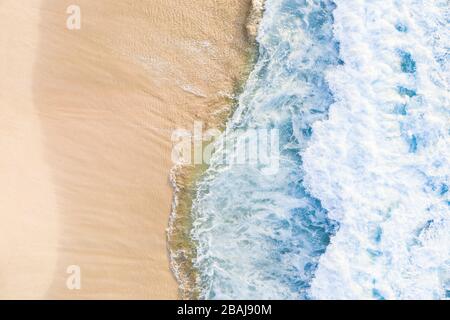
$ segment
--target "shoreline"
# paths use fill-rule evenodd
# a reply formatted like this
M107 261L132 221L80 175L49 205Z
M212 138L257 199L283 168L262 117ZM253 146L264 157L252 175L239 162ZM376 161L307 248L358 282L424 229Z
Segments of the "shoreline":
M24 244L2 273L17 285L12 289L0 281L0 290L5 297L60 299L172 299L178 298L178 287L170 268L167 249L166 232L172 199L172 190L168 178L171 166L171 131L180 128L190 128L195 120L208 120L212 111L225 104L223 94L231 92L245 62L246 43L244 25L247 1L216 1L213 8L208 0L196 0L192 2L155 0L151 4L143 0L123 3L119 1L78 1L82 14L82 28L75 31L66 29L66 10L71 1L33 0L31 4L18 4L9 0L0 4L0 10L32 7L33 15L40 15L40 21L29 26L26 11L23 26L39 30L37 41L22 40L19 44L7 39L6 54L13 57L16 51L24 52L21 60L28 60L31 53L37 58L26 73L20 72L21 77L32 79L32 85L15 78L7 87L27 87L31 96L18 98L21 90L11 91L11 112L25 104L30 107L22 112L32 116L41 133L42 161L49 173L46 177L30 177L49 186L44 188L39 185L42 202L49 198L53 201L32 207L28 202L30 195L39 193L30 186L30 194L23 194L19 187L12 201L24 200L24 223L31 228L27 236L24 226L5 235L4 243L11 243L11 237L22 237L24 243L32 242L40 245L40 251L34 253ZM82 277L80 290L69 290L66 285L68 266L80 266ZM6 19L3 30L19 28L12 19ZM21 172L10 178L16 181L32 181ZM25 155L24 167L30 168L36 156ZM14 158L1 169L7 172L14 166ZM37 208L52 216L30 215ZM19 65L10 66L12 75L19 70ZM13 216L16 210L6 210L5 216ZM54 210L45 209L44 205L54 205ZM38 283L42 283L41 287L29 289ZM37 260L29 260L32 254ZM41 271L30 272L34 268Z
M172 211L167 232L168 246L171 267L172 271L176 278L179 285L179 292L181 299L198 299L199 293L196 283L198 276L194 266L190 263L195 255L195 245L190 238L189 234L192 227L191 212L192 201L194 200L196 189L196 184L208 167L205 163L201 165L181 166L174 166L171 171L171 181L173 192ZM217 117L210 117L208 124L208 128L219 128L222 132L225 128L227 123L232 116L237 106L239 96L244 88L250 74L256 62L258 53L256 40L258 28L264 11L264 0L249 0L249 6L250 6L246 15L245 31L245 36L248 46L245 60L245 64L240 78L235 80L233 86L233 93L229 96L224 98L224 103L226 107L225 115Z

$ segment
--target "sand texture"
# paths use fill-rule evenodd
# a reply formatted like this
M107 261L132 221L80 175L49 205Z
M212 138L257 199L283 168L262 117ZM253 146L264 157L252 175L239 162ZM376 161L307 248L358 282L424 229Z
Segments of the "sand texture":
M242 77L248 51L245 26L250 0L78 0L77 4L81 9L81 30L70 30L66 27L67 9L74 1L52 0L0 0L0 66L2 73L0 84L0 216L0 298L109 299L161 299L178 297L177 283L170 271L166 240L166 230L171 209L172 191L168 176L171 168L171 134L176 127L191 130L195 119L207 121L228 109L227 94L231 94L236 81ZM69 290L66 285L67 267L74 264L81 268L81 290Z

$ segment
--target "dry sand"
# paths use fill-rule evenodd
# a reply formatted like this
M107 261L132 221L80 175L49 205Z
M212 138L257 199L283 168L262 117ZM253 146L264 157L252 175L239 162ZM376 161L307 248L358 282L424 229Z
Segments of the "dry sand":
M194 120L209 120L213 113L227 107L222 94L232 92L235 80L240 78L244 69L247 46L245 26L250 0L26 0L0 0L0 148L0 219L0 298L140 298L177 298L177 284L169 269L165 233L171 208L172 192L168 177L171 166L171 133L176 128L192 129ZM67 7L75 3L81 7L81 30L66 29ZM66 287L67 269L71 264L81 267L81 290L70 290Z

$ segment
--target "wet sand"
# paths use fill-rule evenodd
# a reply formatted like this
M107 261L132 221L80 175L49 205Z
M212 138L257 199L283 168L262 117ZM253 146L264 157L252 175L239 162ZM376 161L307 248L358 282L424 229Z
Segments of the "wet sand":
M0 231L0 298L111 299L170 299L178 297L177 283L170 271L166 240L166 230L171 209L172 193L169 177L171 166L171 133L178 128L192 130L194 120L208 121L221 110L228 111L227 95L232 93L236 81L242 77L248 51L248 44L245 26L250 6L248 0L127 0L80 0L76 3L81 9L81 30L70 30L66 28L67 8L73 1L49 0L30 0L22 3L14 0L0 0L0 64L5 73L0 82L0 144L3 154L0 164L0 175L4 177L0 183L0 213L2 220ZM78 265L81 271L81 290L69 290L66 285L67 267Z

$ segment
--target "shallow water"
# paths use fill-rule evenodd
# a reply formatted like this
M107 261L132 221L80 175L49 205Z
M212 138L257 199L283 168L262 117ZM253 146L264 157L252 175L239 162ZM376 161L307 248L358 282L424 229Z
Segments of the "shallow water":
M309 4L303 1L267 1L265 14L258 37L259 47L259 59L240 99L238 109L229 123L225 140L231 140L243 130L254 129L278 129L280 141L279 170L275 175L264 175L257 165L223 165L220 160L224 155L232 157L237 156L238 151L221 149L215 154L210 168L200 183L193 210L195 222L192 234L197 243L198 256L194 266L200 271L200 283L203 298L282 298L291 299L306 298L318 259L328 245L330 237L336 229L336 225L328 219L320 201L310 196L304 188L301 153L311 136L311 125L316 121L325 119L333 98L324 78L325 70L338 63L338 43L334 41L332 31L332 11L335 5L330 1L319 1Z

